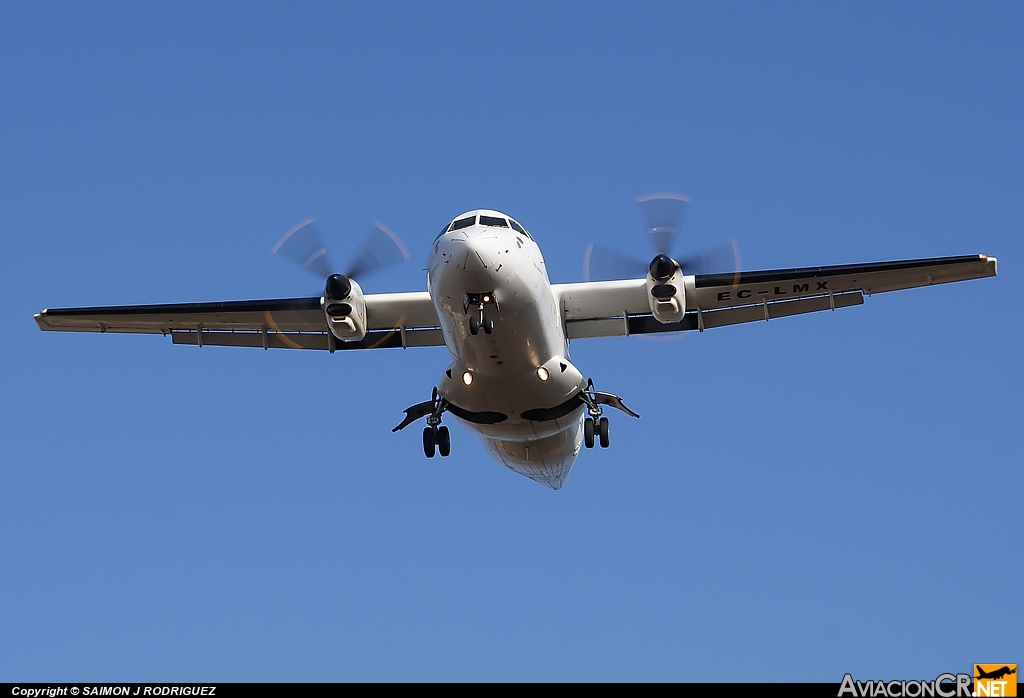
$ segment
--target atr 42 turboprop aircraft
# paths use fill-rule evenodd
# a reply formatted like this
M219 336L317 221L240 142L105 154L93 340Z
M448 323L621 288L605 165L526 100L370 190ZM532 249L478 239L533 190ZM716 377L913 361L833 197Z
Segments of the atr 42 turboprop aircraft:
M163 334L176 344L324 350L374 349L446 346L452 358L428 400L410 407L394 432L424 418L423 447L426 457L450 455L450 432L441 420L446 413L478 433L491 456L512 470L554 489L561 487L582 447L609 446L609 423L603 408L611 407L638 418L617 395L599 391L569 359L569 341L587 338L703 330L863 304L863 295L997 275L996 258L980 255L761 271L697 274L667 253L686 197L668 194L639 198L657 254L634 278L552 285L539 247L523 226L502 212L479 209L462 214L443 228L429 249L425 292L365 294L353 277L389 262L394 249L409 257L397 237L379 223L347 273L332 273L310 220L291 229L275 247L308 268L326 278L321 296L303 298L41 310L34 318L41 330Z

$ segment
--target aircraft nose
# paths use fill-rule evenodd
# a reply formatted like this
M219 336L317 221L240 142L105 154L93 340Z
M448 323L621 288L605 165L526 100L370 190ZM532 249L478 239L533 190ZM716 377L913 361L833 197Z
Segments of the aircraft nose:
M464 250L457 260L457 265L466 272L484 272L492 270L501 263L498 261L499 243L496 235L478 234L468 236L464 244Z
M462 248L454 258L456 267L462 272L462 283L467 293L488 293L494 291L498 283L497 276L502 264L499 254L501 243L498 236L485 232L468 235L466 240L462 243Z

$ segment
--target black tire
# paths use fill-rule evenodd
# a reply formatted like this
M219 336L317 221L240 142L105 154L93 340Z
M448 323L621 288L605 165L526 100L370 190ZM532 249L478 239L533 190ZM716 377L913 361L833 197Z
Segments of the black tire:
M445 426L439 426L436 440L439 455L442 457L448 457L450 454L450 446L451 446L449 429Z
M594 447L595 426L593 418L587 417L584 422L584 444L586 448L590 449Z
M435 454L435 437L433 428L428 426L423 430L423 445L424 453L427 458L433 458Z
M609 437L609 421L607 417L602 417L598 423L598 427L600 442L600 446L603 448L607 448L610 442Z
M483 324L482 326L486 334L490 335L493 332L494 324L492 319L488 317L484 317Z
M475 316L471 316L469 320L469 324L470 334L474 336L478 334L480 327L479 322Z

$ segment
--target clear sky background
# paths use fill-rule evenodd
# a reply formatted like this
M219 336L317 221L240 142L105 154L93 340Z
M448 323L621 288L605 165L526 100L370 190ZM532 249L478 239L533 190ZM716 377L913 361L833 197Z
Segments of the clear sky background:
M362 3L6 3L0 9L0 275L3 291L0 396L0 680L811 680L927 678L982 662L1024 662L1021 634L1022 276L1024 213L1024 7L1019 3ZM612 449L583 452L562 490L555 493L493 462L472 432L453 424L453 456L426 461L417 428L391 434L405 407L426 398L449 360L445 348L334 354L175 346L160 336L41 334L31 316L43 307L315 296L320 284L269 254L274 240L299 220L314 215L340 261L375 219L403 235L414 260L364 283L368 291L423 290L427 246L445 222L471 207L498 208L522 220L543 248L553 282L580 280L583 248L590 241L647 256L635 196L668 189L691 196L681 250L737 238L746 270L987 252L1000 258L998 278L875 296L857 308L721 329L669 342L622 338L573 342L573 361L603 389L621 394L642 420L612 414Z

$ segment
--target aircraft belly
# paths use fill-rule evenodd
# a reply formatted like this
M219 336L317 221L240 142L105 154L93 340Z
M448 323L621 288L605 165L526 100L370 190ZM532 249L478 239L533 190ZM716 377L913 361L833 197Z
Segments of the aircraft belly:
M482 440L490 455L511 470L556 490L562 486L582 446L582 435L583 413L582 409L573 414L570 422L554 433L543 438L521 441L509 441L482 435Z

